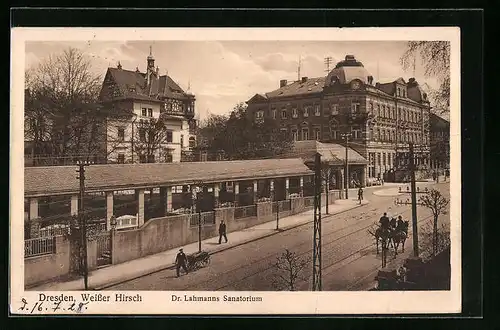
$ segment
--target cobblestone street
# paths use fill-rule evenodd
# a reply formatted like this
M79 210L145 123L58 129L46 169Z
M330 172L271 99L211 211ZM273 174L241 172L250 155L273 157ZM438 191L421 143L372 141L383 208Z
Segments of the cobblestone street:
M108 288L106 290L215 290L234 291L253 290L258 291L277 290L273 285L275 270L274 264L278 256L287 249L305 258L312 257L312 224L308 224L212 255L212 263L207 267L177 278L174 270L169 269L155 273ZM323 290L366 290L374 286L374 278L381 265L381 257L376 252L374 238L367 232L385 211L391 216L402 215L406 220L411 218L411 210L409 206L394 206L394 194L372 192L393 189L384 187L366 191L366 198L370 200L370 204L333 216L323 216L322 235L322 274ZM393 260L394 250L390 250L387 264L403 262L404 258L412 254L412 238L411 232L406 242L404 253L399 253L397 258ZM426 209L418 207L419 229L432 223L431 213ZM297 284L297 290L311 290L312 265L304 271L305 279ZM435 185L447 196L449 195L449 185ZM440 218L441 223L449 222L446 216Z

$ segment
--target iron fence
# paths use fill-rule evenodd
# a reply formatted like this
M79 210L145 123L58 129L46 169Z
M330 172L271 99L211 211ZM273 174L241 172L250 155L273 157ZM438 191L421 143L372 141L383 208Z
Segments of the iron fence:
M51 254L55 253L55 237L41 237L43 238L38 238L25 240L25 248L24 250L25 254L25 258L36 256Z
M314 196L308 196L310 197L305 197L303 198L304 202L304 207L314 207Z
M250 205L248 206L236 207L234 211L234 218L237 219L243 218L256 216L257 214L257 212L256 205Z
M208 212L202 212L201 215L201 224L204 225L214 225L215 223L215 213L214 211L210 211ZM190 226L198 226L199 220L199 215L198 213L194 213L190 215Z
M280 201L273 202L272 207L272 211L273 213L277 213L279 209L279 212L290 211L291 209L291 200L282 200Z

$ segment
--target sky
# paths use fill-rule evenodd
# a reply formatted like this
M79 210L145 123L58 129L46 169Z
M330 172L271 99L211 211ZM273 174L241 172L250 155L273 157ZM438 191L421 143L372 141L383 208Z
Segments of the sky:
M325 57L332 57L331 69L347 55L354 55L374 77L375 82L390 82L402 76L406 81L414 76L421 85L425 83L434 88L438 85L434 79L424 77L422 65L418 60L414 69L405 72L400 64L399 59L405 50L406 42L402 41L232 41L142 41L76 41L26 42L25 55L26 68L33 67L52 54L60 53L69 47L79 48L92 62L92 70L103 79L108 67L116 67L119 60L124 70L135 70L137 66L144 73L146 66L146 58L149 54L150 46L161 75L168 73L185 91L189 88L196 97L196 110L202 120L209 114L228 114L237 103L247 101L257 93L265 93L279 88L280 79L297 80L299 58L301 58L301 67L300 72L302 77L318 77L326 75Z

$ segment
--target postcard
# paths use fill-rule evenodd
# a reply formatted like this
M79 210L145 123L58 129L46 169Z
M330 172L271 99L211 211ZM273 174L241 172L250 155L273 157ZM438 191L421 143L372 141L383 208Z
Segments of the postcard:
M160 315L251 314L391 314L456 313L461 311L460 29L456 27L388 28L12 28L10 200L10 312L17 315L102 314L156 314Z

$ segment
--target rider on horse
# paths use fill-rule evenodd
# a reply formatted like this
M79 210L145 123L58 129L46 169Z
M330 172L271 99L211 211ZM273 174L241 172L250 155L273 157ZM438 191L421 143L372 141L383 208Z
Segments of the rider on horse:
M387 213L384 213L382 217L380 218L379 223L381 228L385 230L388 230L390 225L390 221L388 217L387 218Z

